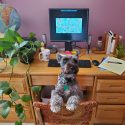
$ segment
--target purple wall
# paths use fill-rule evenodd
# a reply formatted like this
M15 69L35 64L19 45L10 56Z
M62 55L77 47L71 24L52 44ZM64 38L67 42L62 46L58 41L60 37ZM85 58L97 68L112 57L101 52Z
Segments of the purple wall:
M48 8L90 8L90 16L89 29L89 33L92 34L93 40L94 41L96 41L98 36L103 34L106 31L112 30L114 32L123 35L124 39L125 37L125 24L124 26L125 20L125 13L124 15L125 9L125 0L5 0L6 2L16 8L20 14L22 19L22 27L21 25L20 31L22 35L27 36L28 33L32 31L36 33L39 38L41 38L41 36L43 33L47 34L49 41L49 23Z

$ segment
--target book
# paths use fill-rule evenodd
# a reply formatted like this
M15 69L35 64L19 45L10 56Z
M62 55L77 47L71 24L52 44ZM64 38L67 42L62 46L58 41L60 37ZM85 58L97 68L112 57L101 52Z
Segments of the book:
M114 73L119 74L117 75L122 75L122 74L125 70L125 61L117 58L108 56L109 57L106 57L98 67L101 68L105 69Z
M106 43L106 54L114 54L115 52L115 50L118 44L119 40L119 35L116 34L111 31L110 30L107 34Z
M106 54L110 54L111 52L111 48L114 48L112 46L113 36L114 38L114 33L111 31L109 31L108 34L108 39L107 43L108 41L107 46Z

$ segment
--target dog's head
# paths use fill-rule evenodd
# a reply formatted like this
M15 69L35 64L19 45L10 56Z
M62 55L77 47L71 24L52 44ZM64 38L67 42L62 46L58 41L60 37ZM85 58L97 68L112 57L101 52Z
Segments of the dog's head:
M57 53L57 58L58 64L59 62L62 69L62 72L66 74L77 74L79 70L78 65L78 56L74 55L67 55L59 53Z

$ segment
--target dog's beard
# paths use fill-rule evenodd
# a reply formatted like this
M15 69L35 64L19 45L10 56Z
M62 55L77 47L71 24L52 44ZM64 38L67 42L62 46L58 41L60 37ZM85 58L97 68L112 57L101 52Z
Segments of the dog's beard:
M62 69L64 74L77 74L79 70L77 65L71 65L73 66L67 65L65 65Z

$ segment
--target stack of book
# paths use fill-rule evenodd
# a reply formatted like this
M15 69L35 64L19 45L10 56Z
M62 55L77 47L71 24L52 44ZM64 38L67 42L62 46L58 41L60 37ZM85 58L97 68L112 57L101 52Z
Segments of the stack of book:
M107 34L106 45L106 54L110 54L115 53L115 50L119 40L119 36L115 34L111 31L110 30Z

